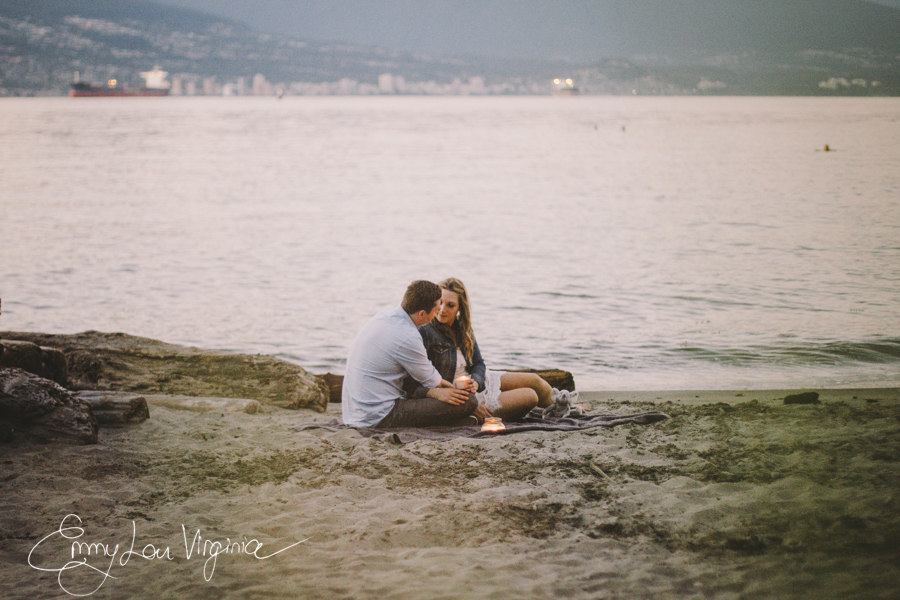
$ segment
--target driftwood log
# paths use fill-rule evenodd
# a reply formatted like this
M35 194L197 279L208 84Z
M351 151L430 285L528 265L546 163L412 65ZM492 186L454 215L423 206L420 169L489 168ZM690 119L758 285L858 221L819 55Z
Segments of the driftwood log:
M148 394L145 399L151 405L192 412L208 412L212 411L227 412L242 412L248 414L255 414L262 411L262 403L252 399L228 398L219 398L162 394L158 395Z
M162 394L209 397L254 399L262 403L290 409L307 408L324 412L328 401L328 389L322 380L299 366L270 356L238 354L187 347L120 333L85 332L78 334L49 334L3 331L0 335L5 343L9 340L27 341L42 347L59 349L65 355L68 371L67 388L74 390L121 391L142 394Z
M91 391L82 391L74 393L76 398L83 400L89 404L98 423L102 425L122 425L138 423L147 420L150 416L147 400L142 396L125 392Z
M558 369L541 370L531 369L524 369L518 370L510 369L509 372L521 372L536 373L542 378L550 384L552 388L574 392L575 388L574 378L571 372Z
M66 385L68 371L66 356L58 349L47 347L43 347L29 341L24 341L5 339L0 339L0 367L13 368L18 368L43 378L51 380L62 386Z
M82 444L92 444L98 441L98 423L88 403L54 382L17 368L0 368L0 437L5 441L22 438L43 442L56 442Z
M558 369L541 370L533 369L524 369L520 370L507 370L510 372L521 372L536 373L551 385L551 387L562 390L575 391L574 379L572 373ZM336 403L341 402L343 376L329 373L321 376L328 388L329 392L329 402Z

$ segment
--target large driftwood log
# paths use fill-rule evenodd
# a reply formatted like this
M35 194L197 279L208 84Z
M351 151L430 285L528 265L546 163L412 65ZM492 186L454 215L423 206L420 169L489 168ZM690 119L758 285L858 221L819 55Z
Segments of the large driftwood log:
M342 396L342 388L343 376L327 373L322 376L328 387L329 391L329 402L335 403L336 402L341 402Z
M153 394L255 399L262 403L291 409L308 408L324 413L328 400L328 389L324 382L301 367L270 356L237 354L186 347L120 333L105 333L90 331L78 334L63 335L17 332L1 332L2 338L29 341L42 346L58 348L65 354L68 365L68 386L75 390L106 390Z
M89 405L83 400L76 398L73 393L54 382L16 368L0 368L0 421L3 425L4 442L20 436L42 442L58 442L84 444L96 443L98 438L98 423Z
M522 372L535 373L548 382L552 388L574 392L575 388L574 378L571 372L558 369L541 370L531 369L522 369L516 370L510 369L509 372Z
M67 363L65 355L55 348L43 347L29 341L7 340L0 339L0 367L13 368L18 368L43 378L51 380L65 387L67 379Z
M522 370L508 370L511 372L525 372L536 373L551 385L551 387L562 390L563 389L574 392L575 388L574 379L572 373L558 369L541 370L531 369L526 369ZM328 386L329 394L329 402L341 402L343 376L327 373L322 378Z
M257 400L233 398L219 398L173 395L147 395L146 399L149 404L179 410L194 412L207 412L211 411L232 412L242 412L248 414L256 414L262 410L261 404Z
M142 396L125 392L93 391L81 391L74 394L76 398L83 400L89 404L98 423L102 425L123 425L143 422L150 417L147 400Z

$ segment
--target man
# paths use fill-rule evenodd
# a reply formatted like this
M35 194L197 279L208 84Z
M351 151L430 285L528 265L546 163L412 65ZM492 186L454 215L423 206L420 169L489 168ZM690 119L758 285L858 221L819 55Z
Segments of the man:
M359 427L421 427L451 424L464 420L473 413L477 405L474 395L453 385L442 378L429 360L417 327L431 321L439 309L441 290L436 284L426 281L414 281L408 287L400 306L380 312L365 325L352 344L348 357L342 392L342 414L344 424ZM426 398L404 398L402 382L408 375L429 389Z

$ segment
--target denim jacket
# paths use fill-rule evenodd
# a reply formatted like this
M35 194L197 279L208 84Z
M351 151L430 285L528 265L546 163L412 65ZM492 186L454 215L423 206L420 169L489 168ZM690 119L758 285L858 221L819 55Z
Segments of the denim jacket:
M429 322L419 328L428 357L443 379L452 382L455 376L457 356L456 347L452 339L446 336ZM485 384L486 367L476 340L471 363L467 365L467 370L478 385L478 391L484 391ZM411 378L407 378L404 388L408 397L412 398L425 397L428 389Z

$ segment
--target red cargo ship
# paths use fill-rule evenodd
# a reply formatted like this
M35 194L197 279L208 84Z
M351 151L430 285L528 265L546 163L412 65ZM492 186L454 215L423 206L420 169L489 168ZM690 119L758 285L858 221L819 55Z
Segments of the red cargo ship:
M105 86L81 82L79 73L75 73L75 80L70 86L69 97L127 97L150 96L165 96L169 94L170 83L166 80L167 72L161 71L158 67L153 71L144 72L140 74L146 81L146 85L138 87L121 86L115 79L110 79Z

